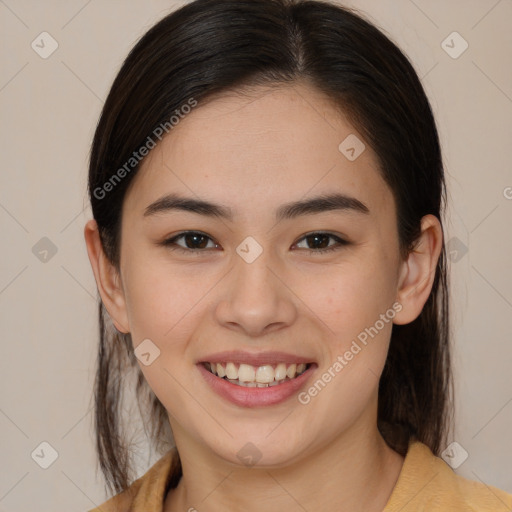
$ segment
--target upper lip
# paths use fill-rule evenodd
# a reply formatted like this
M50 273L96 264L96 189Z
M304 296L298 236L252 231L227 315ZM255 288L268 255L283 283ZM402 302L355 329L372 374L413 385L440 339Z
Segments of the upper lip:
M248 364L257 367L267 364L273 365L281 363L290 364L311 363L313 362L312 358L304 357L284 352L270 351L254 353L247 352L240 350L236 350L230 351L219 352L205 356L198 362L203 363L209 362L214 363L222 363L231 362L241 364Z

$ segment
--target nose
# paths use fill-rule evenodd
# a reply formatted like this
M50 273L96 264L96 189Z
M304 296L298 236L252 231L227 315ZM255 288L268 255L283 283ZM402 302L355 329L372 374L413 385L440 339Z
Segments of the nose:
M249 263L237 255L235 259L234 266L225 283L223 290L223 295L216 308L216 316L219 323L228 328L236 330L248 336L257 337L290 325L295 321L297 311L293 300L294 296L290 284L286 282L286 277L280 266L268 258L266 251L264 251L256 260Z

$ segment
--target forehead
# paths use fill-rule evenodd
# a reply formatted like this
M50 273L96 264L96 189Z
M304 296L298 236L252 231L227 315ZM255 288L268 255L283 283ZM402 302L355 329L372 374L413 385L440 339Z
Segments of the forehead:
M243 215L262 214L284 202L322 193L338 192L353 195L379 213L390 207L391 193L380 174L376 156L358 132L328 98L313 88L296 84L292 86L253 89L249 92L224 94L199 105L183 118L144 160L128 191L124 202L130 206L129 210L142 212L149 203L166 193L175 192L189 196L193 195L231 206L234 212ZM359 152L364 149L355 160L347 158L346 141Z

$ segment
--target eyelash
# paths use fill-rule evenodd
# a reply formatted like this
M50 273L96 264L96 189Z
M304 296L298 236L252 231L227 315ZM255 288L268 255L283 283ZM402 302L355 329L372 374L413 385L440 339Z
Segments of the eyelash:
M200 252L204 252L208 249L191 249L178 246L175 241L189 234L203 236L213 241L213 239L204 233L197 231L185 231L165 240L160 244L172 250L176 250L183 253L194 253L198 256ZM337 236L327 232L312 232L303 236L297 243L298 243L305 239L314 235L323 235L333 239L338 243L324 249L305 249L312 253L317 254L324 254L336 250L338 250L344 246L350 245L351 243Z

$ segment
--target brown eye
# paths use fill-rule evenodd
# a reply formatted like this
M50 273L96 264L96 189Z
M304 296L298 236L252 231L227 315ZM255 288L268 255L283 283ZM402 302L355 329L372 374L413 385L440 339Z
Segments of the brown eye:
M306 247L307 250L314 253L323 253L328 252L339 249L343 246L349 245L349 242L335 235L328 233L319 232L316 232L305 235L301 240L304 240L309 247ZM329 240L334 240L336 243L329 245Z
M186 231L166 240L161 244L173 250L177 250L189 253L196 252L194 253L201 252L212 247L207 247L209 241L213 241L209 236L200 232L192 231ZM184 244L178 244L177 240L183 239ZM213 248L218 247L215 243Z

